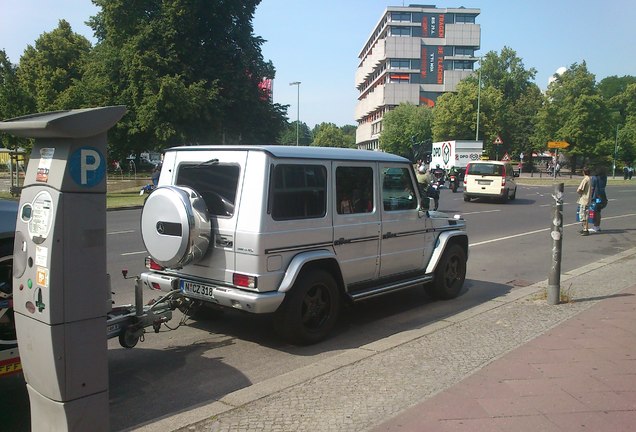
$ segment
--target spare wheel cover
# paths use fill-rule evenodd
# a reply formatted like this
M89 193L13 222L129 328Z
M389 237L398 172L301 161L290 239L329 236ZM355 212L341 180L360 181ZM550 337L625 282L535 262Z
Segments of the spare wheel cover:
M141 221L141 229L142 239L147 250L155 262L165 267L172 268L179 268L201 259L205 254L210 244L211 232L211 225L205 204L201 196L194 190L188 187L170 186L163 186L158 188L149 195L142 210Z

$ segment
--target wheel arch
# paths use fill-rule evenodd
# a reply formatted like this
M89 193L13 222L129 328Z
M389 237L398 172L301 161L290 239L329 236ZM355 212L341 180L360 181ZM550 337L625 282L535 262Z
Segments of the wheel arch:
M314 251L306 252L296 255L292 260L289 265L278 290L280 292L288 292L293 286L298 277L301 273L309 270L318 269L325 270L332 275L338 286L339 291L343 292L344 283L337 258L333 252L325 250Z
M446 248L452 244L458 244L464 251L468 259L469 254L468 251L468 235L463 231L448 231L446 232L442 232L437 239L435 249L434 247L433 253L426 269L426 273L430 274L434 272L438 264L441 259Z

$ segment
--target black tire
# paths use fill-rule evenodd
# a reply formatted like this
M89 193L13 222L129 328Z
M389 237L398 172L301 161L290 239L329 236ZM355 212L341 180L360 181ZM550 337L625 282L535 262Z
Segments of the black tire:
M283 303L277 311L274 319L276 330L281 337L292 344L305 345L316 343L324 340L334 327L337 321L341 303L339 290L335 281L330 273L320 270L311 270L301 274L291 289L287 294Z
M511 201L516 199L516 190L517 192L516 188L515 188L512 194L512 196L511 194L509 199L511 200Z
M450 244L447 247L441 259L436 268L434 275L434 281L430 284L426 286L426 290L429 295L436 299L447 300L457 297L462 288L466 276L467 258L464 250L459 244Z
M13 239L6 241L0 241L0 288L5 296L12 297L13 267ZM14 347L17 342L17 338L15 328L15 323L13 313L13 309L9 309L0 322L0 339L3 343L2 348L9 348Z
M463 199L466 202L470 202L471 198L469 196L465 195L464 194Z

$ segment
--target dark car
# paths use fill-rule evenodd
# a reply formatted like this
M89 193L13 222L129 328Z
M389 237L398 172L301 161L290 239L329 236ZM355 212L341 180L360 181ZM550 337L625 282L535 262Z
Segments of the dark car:
M0 343L0 360L7 366L0 369L0 377L19 370L19 359L17 359L17 351L15 348L17 345L12 305L12 282L13 248L15 233L16 218L18 210L18 201L0 200Z

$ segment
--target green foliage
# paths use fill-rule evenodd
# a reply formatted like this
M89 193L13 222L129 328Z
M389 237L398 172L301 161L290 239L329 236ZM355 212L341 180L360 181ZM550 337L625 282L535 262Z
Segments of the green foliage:
M383 129L380 139L380 147L383 151L400 155L412 159L413 157L413 146L430 138L432 134L433 112L428 106L418 106L404 102L384 115L383 120Z
M78 34L73 33L69 23L64 20L60 20L57 28L50 32L41 34L34 46L28 46L21 58L17 72L17 76L21 86L34 101L34 109L40 112L81 107L84 105L67 105L79 103L68 94L72 92L73 86L82 79L82 75L86 60L91 49L91 44L86 38Z
M596 85L595 78L587 69L585 62L581 64L574 64L561 75L555 75L555 79L548 87L545 103L539 111L537 118L537 128L533 140L535 147L541 149L545 148L548 141L567 141L570 145L567 151L575 168L577 160L596 159L607 159L612 157L612 147L607 143L611 133L612 125L610 113L606 101L601 95Z
M331 123L323 123L315 128L315 132L313 146L332 147L340 147L351 148L355 147L355 142L352 142L349 136L344 133L342 129Z
M313 141L313 136L307 125L303 122L299 122L297 130L297 123L295 120L294 122L287 124L277 139L276 143L284 145L296 145L297 139L297 132L298 134L298 144L305 146L310 145Z
M4 120L28 114L33 111L33 101L20 84L17 77L17 67L11 64L4 50L0 50L0 120ZM27 146L27 141L8 134L0 134L0 144L4 147L13 149L19 146Z

